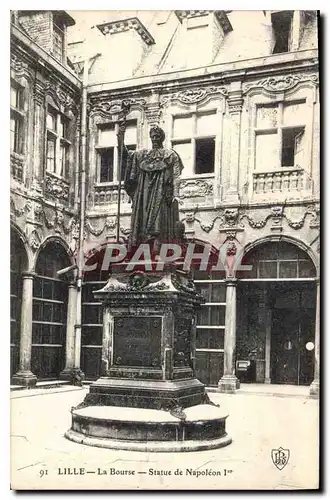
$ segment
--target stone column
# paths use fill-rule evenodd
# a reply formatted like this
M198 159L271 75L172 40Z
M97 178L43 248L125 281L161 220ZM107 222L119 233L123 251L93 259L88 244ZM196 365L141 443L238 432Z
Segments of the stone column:
M67 317L66 340L66 355L65 366L64 370L60 374L60 379L65 380L71 380L74 367L75 336L76 307L77 295L77 291L75 283L70 283L68 289L68 296Z
M224 350L224 373L218 384L220 392L231 393L235 393L240 384L235 374L235 362L236 340L236 294L237 278L226 278L226 306L225 327Z
M241 82L232 82L228 94L228 107L230 115L230 145L229 149L230 153L230 163L227 175L228 175L228 189L225 195L225 202L239 202L239 172L240 150L241 122L241 117L243 101L242 95Z
M75 335L74 358L74 371L79 378L84 378L84 374L80 368L81 362L81 348L82 318L82 279L78 277L77 281L76 302L76 312L75 331Z
M319 394L320 390L319 388L320 384L320 282L319 277L316 282L316 309L315 332L315 343L314 341L315 346L314 351L315 355L314 364L315 362L314 369L314 379L310 386L309 390L310 396L315 398L319 398Z
M31 273L22 273L22 294L20 340L20 370L12 377L12 383L16 385L22 385L29 387L36 385L37 377L32 373L31 368L32 333L32 314L33 292L33 283L34 275Z
M266 311L265 318L265 378L264 383L269 384L271 383L271 378L270 374L271 368L271 317L272 313L269 307Z

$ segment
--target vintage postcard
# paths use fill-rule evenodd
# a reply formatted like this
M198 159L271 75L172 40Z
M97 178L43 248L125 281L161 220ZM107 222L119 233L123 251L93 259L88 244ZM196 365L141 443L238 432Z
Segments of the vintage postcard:
M107 10L11 10L10 92L11 343L11 490L319 490L320 268L320 113L318 51L319 12L310 10Z

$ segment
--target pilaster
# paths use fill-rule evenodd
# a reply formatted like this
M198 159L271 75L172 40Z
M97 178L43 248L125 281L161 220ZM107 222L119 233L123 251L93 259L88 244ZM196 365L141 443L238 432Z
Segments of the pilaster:
M314 379L310 386L309 391L311 397L315 398L319 398L320 392L320 281L321 280L317 279L316 284L316 308L315 331L315 347L314 351L315 355L314 363Z
M32 315L33 293L33 286L34 274L30 273L22 273L22 293L21 316L20 347L20 367L18 372L13 377L11 382L15 385L22 385L28 387L36 385L37 377L32 373L31 368L32 333Z
M224 350L224 373L218 384L220 392L229 393L235 393L240 384L235 374L235 362L236 340L236 308L237 302L236 298L237 280L236 278L226 278L226 306L225 327Z

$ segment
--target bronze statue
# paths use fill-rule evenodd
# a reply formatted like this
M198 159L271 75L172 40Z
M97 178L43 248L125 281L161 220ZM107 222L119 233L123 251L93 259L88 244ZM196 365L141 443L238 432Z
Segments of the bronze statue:
M149 133L152 144L152 149L143 149L132 152L127 150L124 145L124 127L122 123L118 137L119 144L123 149L123 158L122 167L125 173L124 182L124 188L132 200L132 213L131 222L130 245L135 246L143 242L154 240L159 243L173 241L182 239L183 230L179 218L179 179L183 166L182 162L178 154L173 149L164 149L163 144L165 137L164 131L159 126L153 126Z

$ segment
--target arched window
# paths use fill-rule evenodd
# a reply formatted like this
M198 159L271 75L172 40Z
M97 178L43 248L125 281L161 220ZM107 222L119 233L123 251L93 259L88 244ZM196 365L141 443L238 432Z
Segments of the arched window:
M10 273L10 309L11 331L11 337L10 341L11 347L11 374L17 373L19 366L19 353L20 331L21 304L22 286L22 273L27 267L27 257L25 249L21 240L15 230L12 230L11 234Z
M33 297L33 317L32 358L31 364L33 373L35 373L39 379L57 378L63 368L66 325L66 320L68 293L68 283L71 277L68 273L59 277L56 272L70 265L70 261L67 254L62 245L56 242L53 242L46 245L40 252L36 266L36 276L34 280Z
M252 266L251 271L240 271L239 278L271 279L293 279L312 278L316 276L315 266L307 253L302 250L298 247L290 243L282 241L276 242L267 242L250 251L242 260L242 264Z

